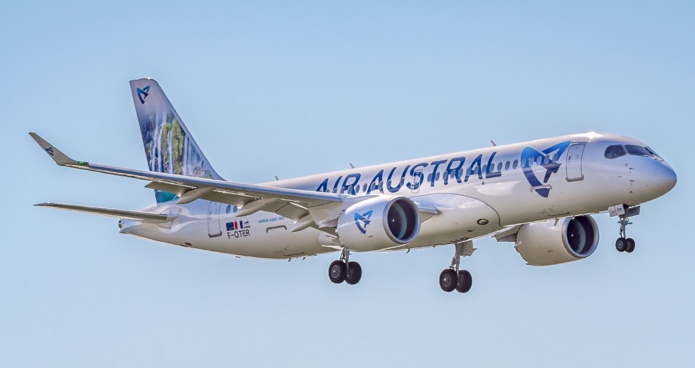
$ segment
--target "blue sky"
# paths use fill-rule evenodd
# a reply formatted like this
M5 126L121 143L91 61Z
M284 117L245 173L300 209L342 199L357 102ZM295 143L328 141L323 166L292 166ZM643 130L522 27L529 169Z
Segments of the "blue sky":
M472 366L693 366L695 250L689 233L693 168L691 154L695 108L695 6L688 1L484 2L398 2L394 1L252 2L0 2L0 116L5 132L1 152L9 169L3 177L0 258L0 367L253 366L431 366L449 364ZM501 144L590 130L623 134L644 140L670 162L679 174L679 185L665 197L647 204L627 232L637 240L637 250L628 256L614 251L619 226L605 214L596 217L602 233L598 251L586 260L542 269L526 266L510 243L477 240L475 256L463 260L475 279L473 289L466 295L444 294L436 279L453 254L450 246L404 253L355 255L365 273L359 286L332 285L326 276L333 254L293 262L247 259L175 247L118 234L116 220L31 206L46 201L136 209L151 205L154 195L141 182L56 167L25 133L33 129L77 159L143 169L146 164L127 81L148 76L157 79L218 172L230 180L254 183L339 169L464 150L489 145L491 139Z

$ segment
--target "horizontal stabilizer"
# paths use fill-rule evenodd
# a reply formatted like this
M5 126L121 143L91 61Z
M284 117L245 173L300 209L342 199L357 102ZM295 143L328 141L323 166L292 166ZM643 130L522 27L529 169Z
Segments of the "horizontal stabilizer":
M179 215L173 215L157 214L149 212L112 209L108 208L95 207L76 205L53 203L40 203L35 206L50 207L75 211L95 214L112 217L153 223L159 223L168 222L173 220Z

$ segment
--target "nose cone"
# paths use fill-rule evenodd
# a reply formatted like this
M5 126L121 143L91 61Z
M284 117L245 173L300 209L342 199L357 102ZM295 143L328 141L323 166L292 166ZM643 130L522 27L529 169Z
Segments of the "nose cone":
M667 193L676 186L678 179L674 170L666 161L653 161L650 169L643 173L646 176L644 181L647 185L646 186L647 193L646 194L653 198L657 198Z
M671 166L664 161L661 164L661 168L655 176L654 181L655 188L660 191L660 195L665 194L675 187L677 180L677 176L675 172Z
M629 182L629 201L624 203L632 205L646 202L660 197L669 192L676 184L677 178L675 171L664 161L654 159L645 157L631 157L634 159L629 162L630 169Z

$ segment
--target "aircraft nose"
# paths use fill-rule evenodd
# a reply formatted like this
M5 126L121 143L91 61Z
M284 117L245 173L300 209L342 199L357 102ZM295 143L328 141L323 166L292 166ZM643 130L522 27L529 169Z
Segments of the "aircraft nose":
M650 184L647 186L652 189L650 191L658 196L662 196L674 188L677 182L677 175L671 166L664 161L660 162L654 162L655 166L652 170L652 175L649 179Z
M657 176L656 181L656 186L662 189L664 194L668 192L676 186L677 180L677 175L674 169L664 161L662 164L662 169Z

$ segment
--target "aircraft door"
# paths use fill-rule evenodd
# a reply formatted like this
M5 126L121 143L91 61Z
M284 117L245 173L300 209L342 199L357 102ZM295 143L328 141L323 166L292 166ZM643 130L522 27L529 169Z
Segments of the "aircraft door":
M582 168L582 160L583 154L585 147L586 143L575 143L570 146L568 150L566 168L567 181L580 181L584 179Z
M208 234L210 238L221 236L222 232L220 224L220 216L219 216L222 203L216 202L210 202L208 209Z

